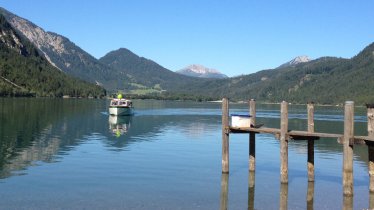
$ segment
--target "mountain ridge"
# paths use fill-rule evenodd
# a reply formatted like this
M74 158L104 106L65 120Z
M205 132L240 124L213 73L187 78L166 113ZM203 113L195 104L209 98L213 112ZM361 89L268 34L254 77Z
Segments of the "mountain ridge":
M0 96L36 96L61 97L65 95L67 96L80 97L102 97L105 95L105 91L100 87L79 80L66 75L56 68L51 65L43 56L41 56L35 46L16 31L1 13L0 15Z
M98 60L65 37L54 32L47 32L43 29L30 21L16 15L0 7L0 13L3 14L8 21L12 26L37 47L37 48L51 64L67 74L95 84L100 84L109 89L115 89L121 85L119 85L121 79L129 79L123 75L113 75L112 71L108 66L101 64Z
M306 55L301 55L303 56L298 56L287 62L277 67L278 68L282 68L295 66L301 63L304 63L309 62L313 59L310 59L310 57Z
M145 89L146 88L154 89L158 91L174 89L178 83L183 84L191 83L196 82L197 79L186 76L178 74L172 71L165 68L159 64L150 59L145 58L137 55L131 51L125 48L119 48L119 49L111 51L99 59L100 62L109 66L114 69L114 70L123 74L131 75L127 83L132 83L127 88L131 89L133 84L134 83L143 85Z
M221 98L228 97L234 100L243 100L253 98L259 101L268 102L279 102L284 100L294 103L305 103L309 101L313 101L318 104L340 104L347 100L352 100L361 105L374 102L374 83L372 83L374 76L372 69L374 69L374 43L371 43L355 56L349 59L334 57L323 57L306 62L293 66L264 70L252 74L240 76L222 80L210 81L195 87L191 92L199 91L200 96Z

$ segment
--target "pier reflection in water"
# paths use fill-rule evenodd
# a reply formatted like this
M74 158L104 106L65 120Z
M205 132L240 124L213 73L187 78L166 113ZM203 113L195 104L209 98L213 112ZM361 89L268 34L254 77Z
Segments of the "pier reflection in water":
M249 173L248 180L248 210L254 209L255 187L255 173L254 171L250 171Z
M221 177L221 182L220 205L220 209L225 210L230 209L229 206L229 174L224 172ZM250 171L248 177L248 200L247 209L252 210L256 209L255 206L255 172ZM279 210L288 210L289 188L289 184L280 184L279 197ZM306 208L304 209L310 210L314 210L314 200L315 182L308 182L307 186L306 197ZM353 210L353 204L354 196L343 196L342 203L342 209L349 210ZM374 209L374 193L369 193L368 209ZM268 202L274 202L271 198ZM337 203L336 207L339 208L339 206ZM261 206L264 204L259 204L257 205Z
M308 182L307 195L307 209L309 210L313 210L314 208L313 201L314 203L314 182Z
M369 209L374 209L374 193L370 193L369 196Z
M223 210L227 210L228 208L228 186L229 174L225 173L224 172L221 176L221 186L220 203L220 209Z

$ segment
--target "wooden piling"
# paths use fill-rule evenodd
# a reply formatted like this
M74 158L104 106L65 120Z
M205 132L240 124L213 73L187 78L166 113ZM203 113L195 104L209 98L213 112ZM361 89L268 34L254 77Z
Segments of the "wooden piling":
M229 101L227 98L223 98L222 103L222 173L229 173Z
M353 205L353 145L366 143L368 147L369 158L370 194L369 204L370 208L374 208L374 104L368 105L367 115L368 119L368 136L354 136L354 101L346 101L344 111L344 134L322 133L315 132L314 127L314 104L309 102L307 106L308 114L308 131L288 131L288 103L284 101L281 104L280 129L255 126L256 115L255 104L255 100L249 101L249 112L252 117L251 126L235 127L230 127L229 122L229 100L225 97L222 101L222 173L225 174L229 173L229 136L230 132L235 133L250 133L249 156L249 170L254 176L255 166L255 133L267 133L274 134L280 141L280 171L281 191L281 207L287 208L287 201L283 195L287 195L289 189L284 187L288 182L288 139L291 138L294 140L308 140L308 185L307 206L308 210L313 208L313 183L315 178L314 169L314 140L321 138L338 138L339 143L343 143L343 196L344 194L343 208L348 209L352 209ZM248 207L253 208L252 197L252 193L254 190L254 182L250 181L249 192Z
M255 140L256 136L255 132L250 132L249 137L249 171L255 171ZM256 117L256 101L253 99L252 98L249 102L249 113L251 117L251 126L253 126L255 125Z
M354 127L354 102L352 101L346 101L345 105L344 126L344 137L343 152L343 192L344 196L353 196L353 149Z
M307 159L308 163L307 162L308 176L308 180L309 182L313 182L314 180L314 139L308 139L308 155ZM307 105L308 119L308 132L313 133L314 131L314 104L313 102L309 102Z
M369 168L368 167L369 177L369 189L370 193L374 193L374 146L373 142L371 142L367 144L368 148ZM374 137L374 104L367 104L367 122L368 136L370 137Z
M288 138L287 134L288 130L288 103L284 101L281 104L281 114L280 133L280 153L281 165L280 170L281 178L281 183L286 184L288 183Z

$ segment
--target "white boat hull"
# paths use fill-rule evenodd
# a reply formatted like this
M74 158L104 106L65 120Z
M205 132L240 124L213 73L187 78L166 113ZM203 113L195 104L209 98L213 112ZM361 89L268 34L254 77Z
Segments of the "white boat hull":
M128 115L132 115L133 113L133 108L129 107L110 107L109 110L109 114L112 115L118 115L116 116L122 115L120 116Z

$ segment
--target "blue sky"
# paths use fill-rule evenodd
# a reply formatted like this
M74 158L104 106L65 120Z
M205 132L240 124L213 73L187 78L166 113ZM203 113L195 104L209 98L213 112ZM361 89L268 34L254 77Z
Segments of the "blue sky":
M252 73L263 69L274 68L300 55L308 55L313 59L324 56L332 56L348 58L352 57L358 53L365 47L374 41L374 1L318 0L309 1L295 0L259 0L255 1L245 0L130 0L2 0L0 6L33 22L47 31L52 31L67 37L77 45L95 57L100 58L110 51L123 47L127 48L140 56L150 59L171 70L178 70L190 64L201 64L210 68L214 68L230 76Z

